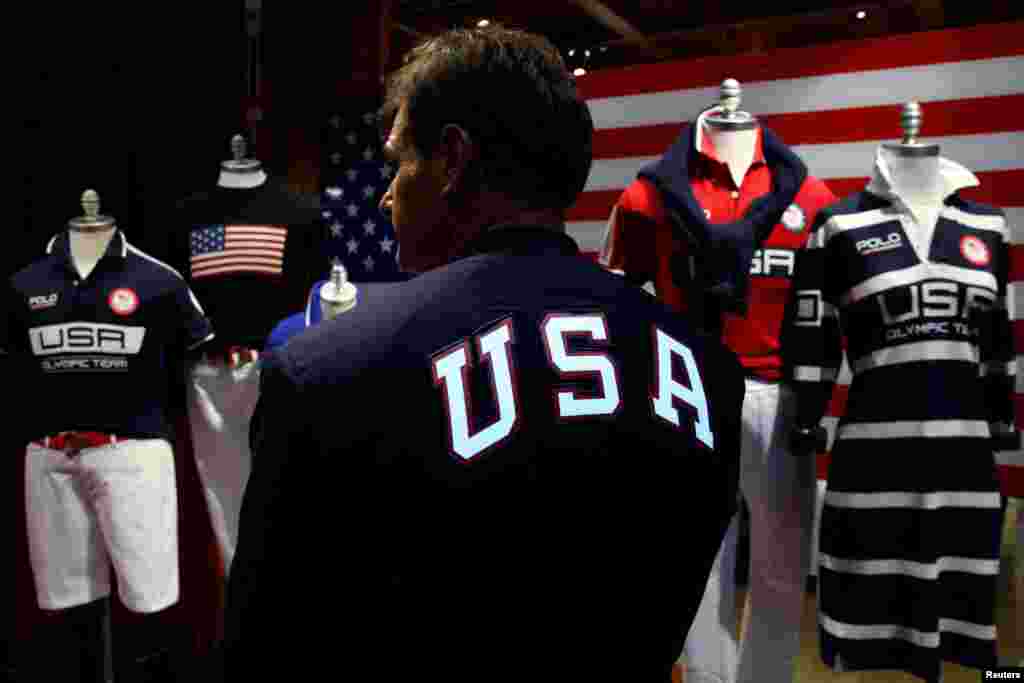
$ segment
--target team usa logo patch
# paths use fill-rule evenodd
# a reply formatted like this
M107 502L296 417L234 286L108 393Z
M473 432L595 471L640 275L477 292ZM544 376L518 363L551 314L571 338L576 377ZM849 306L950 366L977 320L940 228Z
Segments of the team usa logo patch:
M131 314L136 311L139 305L139 299L137 293L133 290L129 288L119 288L112 291L109 296L108 302L112 311L117 315L126 316Z
M789 206L782 215L781 220L783 226L791 232L798 233L806 226L806 218L804 212L800 206L794 203Z
M989 264L991 260L990 252L986 244L978 237L971 235L966 235L960 241L960 252L967 261L976 266L985 266Z

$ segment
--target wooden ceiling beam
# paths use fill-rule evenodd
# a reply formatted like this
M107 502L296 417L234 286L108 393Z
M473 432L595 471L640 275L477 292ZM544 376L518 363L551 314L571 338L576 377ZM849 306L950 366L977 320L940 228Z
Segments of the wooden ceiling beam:
M606 27L623 37L623 42L633 45L639 45L648 46L649 42L646 36L628 21L615 12L603 2L599 0L569 0L582 9L593 18Z
M762 18L726 24L708 25L696 28L645 35L646 44L640 45L623 38L601 44L614 50L608 54L607 63L631 64L703 55L755 52L781 47L792 47L809 42L827 42L848 38L884 35L893 28L890 19L896 11L903 11L916 5L921 0L896 0L887 4L873 3L821 10L795 15ZM855 21L852 14L863 8L867 13L865 21ZM810 40L820 36L820 41Z

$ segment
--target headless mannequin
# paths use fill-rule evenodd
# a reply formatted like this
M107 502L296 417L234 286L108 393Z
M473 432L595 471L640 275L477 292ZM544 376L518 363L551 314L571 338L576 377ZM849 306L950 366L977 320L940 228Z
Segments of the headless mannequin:
M32 659L38 663L38 680L60 680L78 683L105 683L108 679L107 670L112 666L115 679L120 683L170 683L179 680L173 653L179 646L161 613L134 614L130 623L114 629L117 633L111 637L109 598L104 597L85 604L59 610L46 610L36 638L42 649ZM82 196L83 215L68 222L69 247L73 264L83 280L89 276L105 253L116 229L114 218L101 215L99 197L94 190L86 190ZM64 653L54 657L55 651Z
M910 239L920 258L925 259L944 199L944 183L940 171L939 145L935 144L923 144L916 141L922 118L919 104L911 102L904 106L901 119L905 135L901 143L885 143L878 152L885 165L892 191L905 203L914 219L916 229L908 231Z
M258 159L245 159L247 149L244 138L240 135L236 135L231 139L232 159L221 162L221 167L217 183L218 187L236 190L242 190L251 189L262 186L267 180L267 175ZM251 349L232 349L228 355L228 366L233 368L256 359L258 355L256 351Z
M741 89L738 82L733 79L727 79L720 85L720 106L707 112L699 118L700 124L699 134L706 137L713 147L717 158L725 163L737 188L742 187L747 172L753 164L760 125L757 119L750 113L739 110ZM749 625L751 609L744 609L742 622L739 627L739 640L742 641ZM686 682L686 673L677 666L680 683Z
M329 281L322 286L320 293L320 303L323 320L330 320L340 314L352 309L356 305L357 289L353 284L347 281L347 274L343 266L335 259Z
M114 219L99 214L99 198L96 192L88 190L82 195L82 204L86 215L71 220L68 225L69 233L69 245L73 263L81 278L87 278L104 254L115 232L116 226Z

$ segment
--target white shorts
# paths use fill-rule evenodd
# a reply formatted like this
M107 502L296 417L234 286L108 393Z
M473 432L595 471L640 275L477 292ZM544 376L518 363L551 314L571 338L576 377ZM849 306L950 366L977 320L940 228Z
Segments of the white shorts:
M26 501L29 547L39 606L45 610L58 610L78 606L111 595L110 566L116 571L121 601L130 610L141 613L157 612L178 602L180 588L177 527L177 503L174 458L170 444L164 439L127 440L82 450L74 459L62 452L29 443L26 454Z

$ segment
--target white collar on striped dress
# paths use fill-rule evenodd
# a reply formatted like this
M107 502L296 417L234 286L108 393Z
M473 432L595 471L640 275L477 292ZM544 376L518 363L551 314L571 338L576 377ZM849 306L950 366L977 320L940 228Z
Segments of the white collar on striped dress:
M980 185L980 181L972 172L962 165L944 157L939 157L938 164L939 172L944 184L943 200L959 190ZM883 148L879 146L876 152L874 172L872 177L865 189L873 194L887 199L902 200L895 191L890 171L882 153Z

